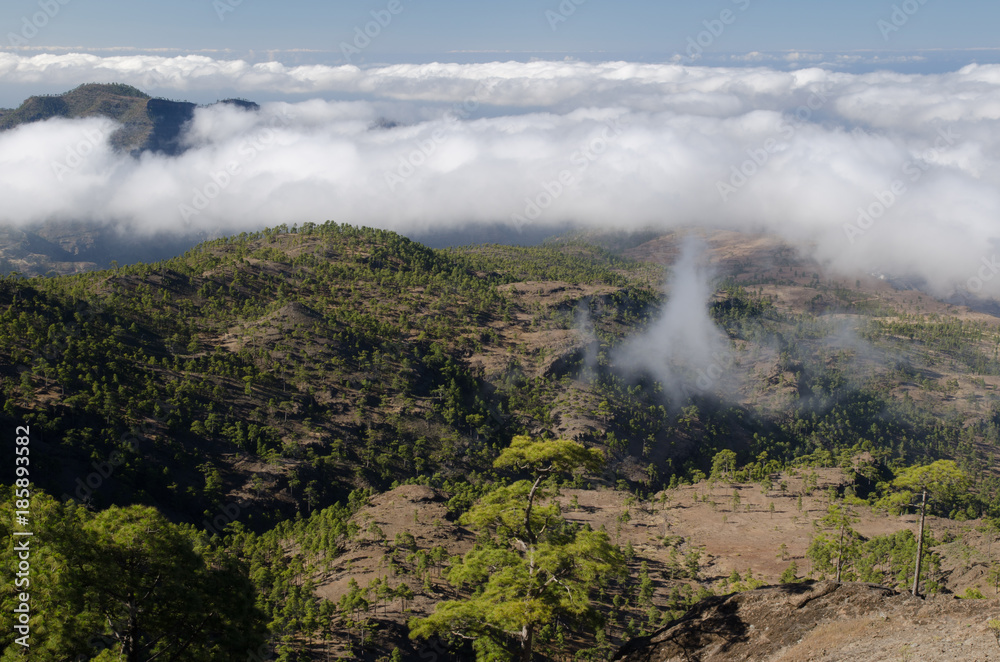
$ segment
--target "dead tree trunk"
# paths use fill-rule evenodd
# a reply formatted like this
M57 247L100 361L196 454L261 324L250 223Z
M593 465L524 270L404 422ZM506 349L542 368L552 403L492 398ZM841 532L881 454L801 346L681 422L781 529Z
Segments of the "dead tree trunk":
M921 568L923 535L924 531L926 503L927 492L925 488L922 493L921 512L917 545L914 578L911 592L915 596L919 596L919 581Z

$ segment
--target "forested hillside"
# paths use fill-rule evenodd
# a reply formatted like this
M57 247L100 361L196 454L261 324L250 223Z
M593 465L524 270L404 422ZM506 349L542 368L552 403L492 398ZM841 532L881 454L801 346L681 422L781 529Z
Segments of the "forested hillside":
M756 244L748 254L740 238L711 236L709 257L717 268L708 312L728 340L728 354L711 384L695 390L657 381L656 372L622 368L617 350L656 321L670 295L661 285L677 251L677 237L642 237L634 241L578 235L531 248L492 245L433 250L390 232L330 224L275 228L207 242L174 259L70 276L0 279L0 370L5 428L29 426L37 544L52 550L41 573L37 660L106 659L127 649L141 659L246 659L249 647L262 659L324 659L331 654L372 660L522 656L526 644L547 659L608 659L617 644L664 624L702 596L752 588L764 581L684 531L684 511L714 513L721 504L734 522L750 511L825 523L827 534L804 528L798 558L811 566L792 569L789 581L847 571L850 578L905 586L914 539L898 516L918 491L906 470L944 460L957 477L933 495L927 510L952 538L927 542L924 592L985 586L989 552L980 577L949 571L960 552L934 546L958 541L978 550L956 522L972 521L986 533L1000 510L996 465L1000 330L996 319L875 281L830 277L782 247ZM143 579L122 557L165 570L171 579L148 590L163 599L153 622L119 626L128 610L105 613L116 596L96 578L111 573L125 584ZM504 567L511 578L541 576L525 549L546 550L550 580L570 592L503 594L489 579ZM846 510L898 523L835 543L832 531L863 530ZM20 659L8 623L13 589L5 590L3 660ZM537 599L537 613L493 613L491 604ZM245 605L214 605L217 590L246 592ZM877 549L886 555L886 567L862 566ZM195 625L176 616L201 610L208 616ZM206 586L204 595L179 595L191 582Z

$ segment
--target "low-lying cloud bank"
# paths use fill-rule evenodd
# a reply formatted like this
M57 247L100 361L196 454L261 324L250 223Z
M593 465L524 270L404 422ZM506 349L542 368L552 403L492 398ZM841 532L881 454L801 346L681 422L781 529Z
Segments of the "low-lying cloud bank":
M642 64L559 62L405 65L367 69L322 66L290 67L193 57L58 55L19 56L0 53L0 82L65 82L67 89L83 81L110 80L175 91L221 88L253 92L359 96L366 100L264 104L259 114L223 106L199 109L187 135L188 151L174 159L149 153L136 158L114 152L106 142L115 125L100 119L38 123L0 134L0 222L21 224L49 220L96 220L146 231L236 231L283 223L336 220L414 233L508 222L512 236L527 227L567 223L590 227L637 228L699 225L775 232L842 270L871 269L922 276L941 295L959 288L986 295L1000 293L999 265L993 257L1000 241L1000 66L972 66L943 75L847 74L816 69L716 68Z

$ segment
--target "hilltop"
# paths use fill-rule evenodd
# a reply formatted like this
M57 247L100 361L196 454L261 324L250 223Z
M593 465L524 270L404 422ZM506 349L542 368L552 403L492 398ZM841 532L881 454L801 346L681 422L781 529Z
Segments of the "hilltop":
M545 366L580 346L570 329L551 328L543 337L562 345L555 356L549 348L538 358L528 301L536 295L508 290L520 278L565 278L553 310L564 323L571 319L573 302L603 289L610 305L612 290L633 298L650 296L644 283L614 268L623 261L593 251L593 259L560 257L558 251L493 247L464 252L432 251L395 234L334 225L285 228L208 242L173 260L57 279L7 280L3 295L9 322L27 320L20 337L9 336L5 345L8 411L30 411L44 402L57 405L47 425L58 439L63 425L72 436L82 435L81 421L92 420L95 426L81 448L110 453L99 431L118 437L136 423L147 423L151 438L169 436L188 460L177 467L181 481L153 475L131 478L157 491L174 481L174 497L160 491L160 499L188 501L199 514L205 501L186 497L183 486L204 484L193 468L218 465L225 493L246 494L249 478L270 475L265 501L292 503L295 482L317 489L316 503L328 502L347 490L450 467L447 474L460 473L467 464L445 448L488 448L486 438L544 413L523 408L519 399L536 397L523 387L546 373ZM11 378L39 339L52 376L38 371L36 382L22 375L19 388ZM92 345L85 360L94 366L92 373L72 364L79 358L59 339L72 336ZM79 389L107 391L107 371L119 372L109 410L105 394L92 397ZM517 341L531 344L523 366L506 354ZM68 447L53 447L53 464L72 465L68 458L57 459ZM414 447L427 455L413 464Z
M175 155L182 151L179 139L184 124L193 118L196 103L153 98L134 87L118 83L105 84L91 83L79 86L68 92L57 95L34 96L27 99L16 109L4 110L0 115L0 131L31 123L59 117L70 119L94 117L105 117L113 120L122 126L110 136L111 145L120 150L135 153L149 151ZM227 100L220 103L232 103L250 111L258 108L256 104L243 100Z

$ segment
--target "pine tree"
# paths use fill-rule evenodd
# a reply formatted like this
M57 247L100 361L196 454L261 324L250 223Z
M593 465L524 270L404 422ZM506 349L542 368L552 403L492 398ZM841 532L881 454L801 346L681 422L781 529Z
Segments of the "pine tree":
M904 490L912 494L920 494L920 517L914 574L911 591L913 595L918 595L924 537L925 517L928 498L946 499L962 492L969 484L969 478L952 460L939 460L929 465L905 469L893 480L893 486Z
M597 532L570 524L561 516L559 504L550 498L553 492L542 483L548 477L581 469L595 470L604 462L600 454L568 440L539 441L517 436L495 462L495 468L528 471L535 478L499 488L479 501L465 516L463 521L482 534L481 542L449 570L448 579L453 585L474 588L472 598L440 602L432 615L411 621L411 637L454 636L474 640L478 660L496 659L502 650L526 662L532 659L538 629L559 619L578 619L593 616L590 592L603 577L621 572L625 558L603 531Z

